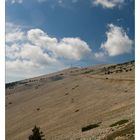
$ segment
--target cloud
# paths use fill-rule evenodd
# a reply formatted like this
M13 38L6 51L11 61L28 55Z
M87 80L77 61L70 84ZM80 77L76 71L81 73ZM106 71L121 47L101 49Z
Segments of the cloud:
M98 59L101 59L105 57L105 53L103 52L97 52L93 55Z
M9 60L13 60L17 58L19 53L21 49L22 48L18 45L20 44L13 43L15 44L8 45L6 42L6 58L11 59Z
M25 37L24 32L18 31L17 32L9 33L6 34L6 42L10 42L23 41L24 37Z
M71 59L75 60L79 60L83 58L85 56L91 52L91 50L86 42L82 40L79 38L62 38L59 42L56 38L48 36L47 33L46 33L39 29L33 29L29 31L28 31L27 35L29 40L34 44L43 48L47 50L56 57L61 58Z
M6 0L7 3L8 1L12 4L18 3L19 4L20 4L24 1L22 0Z
M115 7L119 7L119 8L124 4L126 0L87 0L90 2L95 6L99 6L99 5L103 7L103 8L107 8L112 9ZM73 5L70 5L78 2L81 0L35 0L35 2L42 3L46 2L50 4L51 7L60 6L64 8L69 8ZM22 4L24 0L6 0L6 2L10 2L12 4Z
M117 26L112 24L108 24L108 26L109 30L106 33L107 39L103 44L102 42L100 49L103 51L96 53L96 57L112 56L123 55L121 54L131 53L133 50L133 40L130 39L122 27Z
M38 64L39 66L50 65L53 63L56 63L57 61L56 59L48 55L48 53L43 52L43 51L39 46L35 46L30 44L24 44L21 49L21 52L19 53L19 57L23 59L24 61L25 59L29 60L35 64Z
M39 75L57 71L65 68L69 67L70 63L74 63L86 58L91 58L91 56L99 60L106 59L106 58L120 55L133 52L133 40L130 39L127 34L122 27L117 26L113 24L108 24L108 29L106 32L106 39L100 46L99 51L93 52L88 44L83 40L77 37L66 37L59 39L55 37L50 35L46 32L40 29L25 29L20 26L15 25L17 24L6 23L6 77L6 81L20 80L20 79L32 77Z
M68 67L64 65L60 63L61 64L58 64L56 63L51 66L46 65L48 66L41 67L31 61L27 60L23 60L17 59L15 61L11 61L7 60L6 63L6 82L10 82L19 80L28 78L35 77L40 75L49 73L54 72L58 70L60 70L65 68ZM57 66L57 70L56 69Z
M26 37L24 32L22 31L20 26L17 26L11 23L6 23L6 43L10 43L20 41L24 41Z
M70 65L66 63L66 59L69 62L78 61L82 60L86 56L91 53L91 50L87 43L79 38L78 37L74 38L70 37L59 39L58 39L47 34L47 33L40 29L30 29L26 31L21 28L21 27L11 24L6 24L6 70L8 74L6 74L6 81L14 80L19 80L25 78L42 74L46 74L52 72L65 68L69 66ZM18 72L18 76L16 75Z
M6 22L6 33L14 32L18 31L22 31L21 30L22 27L13 23L9 22Z
M111 9L115 7L120 7L123 3L124 5L125 0L92 0L92 3L96 6L100 5L104 8L108 8Z
M79 38L63 38L58 44L58 46L56 50L55 51L56 54L58 54L58 56L63 56L65 58L79 60L83 58L85 56L91 52L91 50L86 42L84 41Z
M40 29L32 29L27 32L27 37L29 41L32 41L30 42L36 45L41 47L42 48L50 48L51 50L51 48L56 46L58 42L56 38L51 37L46 34L48 33L46 33Z

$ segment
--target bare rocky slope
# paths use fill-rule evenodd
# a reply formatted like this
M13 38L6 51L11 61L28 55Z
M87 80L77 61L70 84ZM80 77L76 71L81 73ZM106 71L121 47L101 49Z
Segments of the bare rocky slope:
M134 116L135 78L135 62L131 61L122 64L100 65L95 66L91 67L81 68L72 68L68 69L55 73L34 78L20 81L12 83L6 84L6 140L28 140L28 138L31 133L32 128L36 125L39 126L45 135L45 140L134 140Z

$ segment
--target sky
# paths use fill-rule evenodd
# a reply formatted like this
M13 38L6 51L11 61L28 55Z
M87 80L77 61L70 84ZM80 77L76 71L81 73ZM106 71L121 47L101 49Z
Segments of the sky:
M134 20L135 16L134 5L134 0L6 0L6 83L11 82L41 75L50 73L70 67L71 65L74 66L82 67L99 64L119 63L135 59L134 53L135 49L134 38Z

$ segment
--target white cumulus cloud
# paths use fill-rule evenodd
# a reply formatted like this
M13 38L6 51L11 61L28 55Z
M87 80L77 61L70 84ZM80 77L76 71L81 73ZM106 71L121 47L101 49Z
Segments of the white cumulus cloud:
M102 51L97 53L96 52L96 57L102 57L106 55L109 56L114 56L121 55L127 53L131 53L133 50L133 39L132 41L122 27L121 27L111 24L108 25L109 30L106 33L107 40L103 43L102 42L100 49L101 47Z
M70 61L78 61L82 59L86 56L91 53L91 49L90 48L86 42L77 37L74 38L70 37L59 39L58 39L47 34L47 33L40 29L31 29L26 31L24 30L20 27L9 23L10 24L6 24L6 73L7 71L6 77L6 81L10 81L11 79L16 80L17 80L33 76L35 76L52 72L68 67L69 64L68 64L64 62L65 60ZM18 72L18 77L17 75Z
M33 29L29 31L27 35L29 40L34 44L43 48L47 50L56 57L70 59L78 60L82 59L85 55L90 53L91 51L87 43L79 38L63 38L58 41L59 40L53 37L48 36L47 33L46 33L39 29Z
M40 66L45 65L52 65L50 64L54 63L58 61L54 58L48 55L47 53L43 52L43 51L39 46L35 46L30 44L24 44L21 49L21 53L20 51L19 56L20 57L23 59L27 59L31 61L36 64L39 64Z
M16 32L10 33L6 33L6 42L12 42L19 41L23 41L25 36L24 33L25 32L18 31Z
M81 59L85 56L91 52L91 50L86 42L82 40L79 38L63 38L58 44L58 45L57 49L53 50L55 51L55 55L56 54L59 56L63 56L65 58L79 60Z
M15 24L7 22L6 25L6 43L12 43L13 42L14 43L18 41L24 41L26 39L25 32L21 30L21 27L20 26L16 26Z
M99 5L100 5L104 8L110 8L111 9L115 7L121 6L125 1L126 0L92 0L94 5L98 6Z

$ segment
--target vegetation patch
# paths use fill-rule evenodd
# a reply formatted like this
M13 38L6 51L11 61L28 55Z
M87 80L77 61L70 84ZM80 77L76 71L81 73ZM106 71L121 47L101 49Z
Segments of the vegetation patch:
M128 140L134 140L135 139L134 136L135 132L135 128L134 124L130 123L132 124L129 124L120 130L114 132L110 134L105 138L108 140L113 140L118 137L123 137L124 136L128 138L130 139ZM130 137L127 137L128 136Z
M53 81L63 80L61 79L65 78L59 75L57 75L49 78Z
M125 119L123 120L119 120L121 121L115 122L115 123L110 125L110 127L114 127L115 126L124 124L128 122L130 120Z
M35 126L32 130L32 134L30 135L28 139L31 140L45 140L44 136L45 138L45 136L41 130L40 132L40 128L35 125Z
M41 109L39 108L35 109L38 111Z
M106 68L101 68L97 70L94 69L83 72L82 74L93 74L91 75L96 74L100 74L104 73L105 69Z
M98 122L97 124L93 124L86 126L82 128L82 132L87 131L100 126Z
M64 94L66 95L70 94L68 93L68 92Z
M86 71L82 74L87 74L95 71L93 70L89 70L87 71Z
M17 82L14 82L10 83L6 83L5 88L6 86L6 89L10 88L8 89L13 89L14 87L15 86L19 83Z
M79 112L79 109L78 109L76 110L75 111L75 112Z

